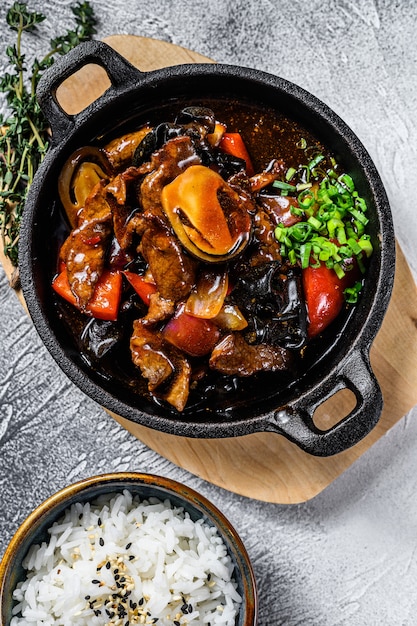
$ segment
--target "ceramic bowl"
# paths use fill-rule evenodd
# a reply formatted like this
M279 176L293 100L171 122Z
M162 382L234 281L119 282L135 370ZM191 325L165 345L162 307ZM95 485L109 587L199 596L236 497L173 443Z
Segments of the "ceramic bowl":
M128 490L133 496L137 495L140 500L155 497L161 500L169 499L174 507L182 507L194 522L201 518L208 524L215 527L223 540L234 566L233 577L237 584L237 590L243 599L235 626L255 626L257 617L257 603L256 586L253 570L246 550L240 538L230 523L220 511L204 497L191 488L165 477L139 473L111 473L88 478L64 488L47 499L34 510L21 525L13 536L0 564L0 595L1 617L0 622L2 626L9 626L12 613L13 602L12 595L17 583L25 577L25 572L22 566L22 562L31 545L41 543L47 536L47 529L63 515L64 511L77 502L84 504L103 496Z

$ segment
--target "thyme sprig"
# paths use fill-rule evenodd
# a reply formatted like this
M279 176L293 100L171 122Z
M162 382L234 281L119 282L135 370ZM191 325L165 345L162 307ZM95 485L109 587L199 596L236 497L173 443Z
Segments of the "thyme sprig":
M23 34L36 31L38 25L45 20L46 16L38 12L29 10L26 3L14 2L7 12L6 19L10 29L17 33L15 44L7 46L6 52L11 68L0 80L0 92L6 93L6 100L10 113L6 118L0 114L0 230L4 253L16 269L18 262L18 243L21 218L28 191L34 176L45 155L49 145L49 127L36 99L36 89L42 73L53 64L56 56L65 54L81 42L91 39L95 31L95 16L88 1L76 3L71 9L75 19L75 28L51 40L49 50L42 59L35 58L28 71L23 50Z

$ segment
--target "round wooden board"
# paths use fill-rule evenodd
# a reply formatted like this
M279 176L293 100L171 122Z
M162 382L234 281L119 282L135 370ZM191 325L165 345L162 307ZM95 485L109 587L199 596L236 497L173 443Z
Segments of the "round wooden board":
M414 313L417 309L417 295L413 279L399 247L393 298L381 330L371 351L372 366L383 390L385 405L381 419L376 428L360 443L339 455L327 458L311 457L281 436L269 433L262 433L228 439L202 440L169 435L140 426L116 415L112 416L124 427L148 446L177 465L223 488L248 497L270 502L286 504L303 502L317 495L333 481L417 403L417 349L416 326L413 322ZM129 35L115 35L104 40L143 72L162 67L192 62L209 63L213 61L199 54L165 42ZM95 65L88 65L65 81L59 88L57 97L62 107L69 113L77 113L101 95L110 83L103 69ZM327 428L349 412L351 397L345 392L340 392L320 408L315 420L318 427Z

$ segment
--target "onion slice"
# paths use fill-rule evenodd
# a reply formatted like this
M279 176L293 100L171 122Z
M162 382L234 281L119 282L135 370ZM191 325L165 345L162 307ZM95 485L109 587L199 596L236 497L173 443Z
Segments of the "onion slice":
M228 289L228 276L226 271L218 272L209 268L203 270L199 276L195 288L188 298L185 307L186 313L199 318L211 319L217 316L221 312Z

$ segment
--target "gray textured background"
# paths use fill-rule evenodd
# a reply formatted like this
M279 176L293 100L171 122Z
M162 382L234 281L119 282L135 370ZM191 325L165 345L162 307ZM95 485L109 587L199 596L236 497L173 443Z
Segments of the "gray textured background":
M181 470L134 439L68 381L45 350L1 271L0 274L0 556L20 522L33 507L64 485L96 473L117 470L149 471L179 479L206 495L227 515L245 542L254 566L260 594L260 626L312 626L410 625L417 624L417 441L416 408L405 417L354 465L320 495L305 504L289 506L268 504L231 494ZM197 51L220 62L250 66L277 74L307 89L330 105L357 133L378 166L391 202L397 236L416 278L417 272L416 234L417 144L417 39L415 35L417 3L363 0L257 1L233 0L158 1L114 0L110 2L92 1L99 21L97 38L116 33L130 33L162 39ZM49 19L40 26L38 36L24 39L28 55L44 52L50 39L71 23L70 0L32 0L29 7L45 12ZM14 39L5 24L6 1L2 0L0 10L0 71L6 70L6 59L1 50Z

